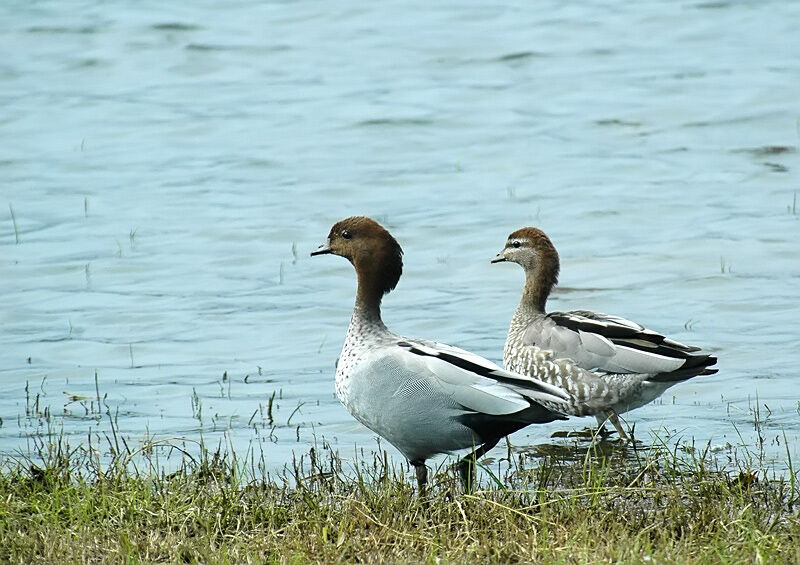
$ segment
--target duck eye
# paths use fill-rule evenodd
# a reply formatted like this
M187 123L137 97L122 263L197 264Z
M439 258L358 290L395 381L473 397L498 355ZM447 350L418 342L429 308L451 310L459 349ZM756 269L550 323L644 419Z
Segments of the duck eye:
M522 244L518 241L514 241L512 244L513 247L515 248L519 248L521 245Z
M348 230L343 230L341 233L341 237L344 239L349 240L352 238L352 233Z

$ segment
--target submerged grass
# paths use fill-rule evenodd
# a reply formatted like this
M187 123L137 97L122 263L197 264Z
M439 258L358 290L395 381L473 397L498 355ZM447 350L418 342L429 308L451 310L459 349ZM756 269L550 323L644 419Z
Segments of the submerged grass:
M0 475L0 563L159 562L171 563L502 562L576 563L597 562L800 562L800 531L794 475L768 479L764 471L747 465L719 470L708 452L688 445L651 447L644 451L603 443L585 449L580 457L570 459L557 454L534 457L508 450L504 474L484 466L483 490L464 494L452 472L442 466L435 475L429 497L421 500L414 491L407 466L391 464L384 451L357 461L344 461L327 445L312 450L276 476L259 475L255 467L222 450L185 455L181 467L169 474L152 462L153 445L135 451L125 448L102 466L92 446L71 448L61 436L38 444L38 454L7 461ZM133 465L133 454L142 457L149 465Z

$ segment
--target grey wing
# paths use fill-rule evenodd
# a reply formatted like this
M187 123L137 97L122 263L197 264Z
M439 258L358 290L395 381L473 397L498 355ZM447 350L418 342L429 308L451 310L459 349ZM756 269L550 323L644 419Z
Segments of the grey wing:
M498 409L488 407L501 399L505 402L512 400L512 405L521 401L537 403L541 401L559 404L569 399L569 394L559 387L532 377L506 370L495 364L479 356L458 348L439 343L419 340L404 339L397 344L402 351L412 354L411 357L404 355L407 360L414 358L425 362L428 371L433 377L462 403L479 411L489 412ZM494 400L484 406L463 401L474 395L477 390ZM519 405L515 408L518 410L523 406Z
M586 311L553 312L536 320L526 329L523 339L526 344L533 344L552 350L556 356L570 358L579 366L588 370L608 373L625 374L635 373L653 375L656 380L681 380L700 374L711 374L717 370L706 368L716 363L716 358L699 352L699 348L683 344L667 338L636 323L621 317Z

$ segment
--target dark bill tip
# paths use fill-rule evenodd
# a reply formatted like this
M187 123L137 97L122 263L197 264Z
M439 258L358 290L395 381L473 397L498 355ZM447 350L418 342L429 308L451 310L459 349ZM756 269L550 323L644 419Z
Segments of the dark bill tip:
M318 247L317 250L313 251L310 255L313 256L332 253L332 251L328 242L326 242Z
M501 254L503 253L499 253L499 254L489 262L494 263L504 262L508 260Z

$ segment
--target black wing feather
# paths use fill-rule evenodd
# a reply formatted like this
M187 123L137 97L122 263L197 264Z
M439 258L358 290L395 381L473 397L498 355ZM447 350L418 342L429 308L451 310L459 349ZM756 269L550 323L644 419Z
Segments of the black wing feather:
M484 377L492 379L501 383L515 386L552 395L552 391L540 386L534 381L523 379L514 379L497 372L489 367L486 367L459 356L451 354L445 351L438 350L434 353L426 351L417 347L412 343L407 341L401 341L396 344L416 355L434 357L441 359L460 368Z
M626 320L630 325L620 323L618 319L590 311L573 311L571 312L556 312L548 314L549 318L558 325L574 331L581 331L594 333L604 337L616 345L673 358L685 360L682 366L674 371L658 374L651 380L667 382L683 380L699 375L713 375L718 370L707 368L717 363L717 357L707 354L698 354L701 348L683 344L667 338L659 333L651 331L636 323Z

